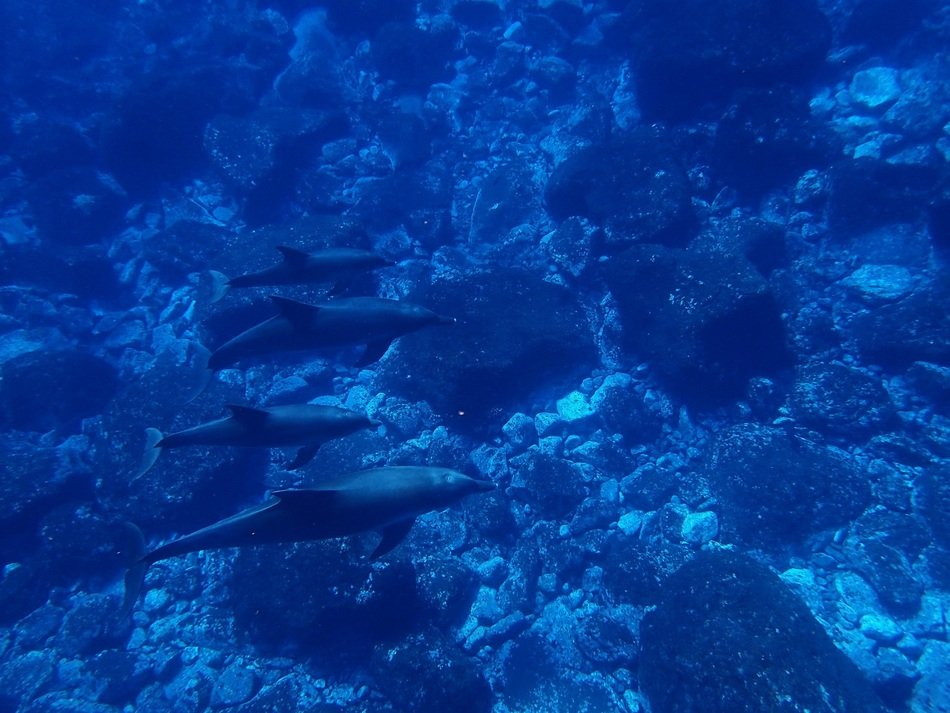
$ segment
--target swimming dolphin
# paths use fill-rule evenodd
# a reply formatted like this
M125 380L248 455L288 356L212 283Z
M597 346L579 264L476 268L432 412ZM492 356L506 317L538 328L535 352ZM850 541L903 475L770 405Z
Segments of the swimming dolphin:
M284 256L282 262L259 272L242 275L230 279L222 273L214 270L210 271L213 282L213 303L223 298L231 288L305 284L330 281L338 282L361 272L394 265L393 261L370 251L353 248L330 248L311 253L285 246L278 246L277 250Z
M429 325L455 323L454 319L440 316L421 306L405 302L375 297L340 298L320 305L312 305L277 296L269 296L279 311L277 315L239 334L213 352L208 360L208 370L216 371L249 357L256 357L293 351L366 344L366 350L356 365L361 367L380 359L396 338Z
M468 495L493 490L492 481L477 480L447 468L415 466L389 466L353 473L322 483L317 488L274 491L271 500L172 541L146 553L142 534L134 527L139 555L125 576L123 616L129 614L140 593L147 568L155 562L194 551L264 544L310 541L352 535L374 530L382 530L382 538L370 558L375 559L389 552L405 538L417 516L427 512L448 507Z
M146 428L146 448L139 471L133 476L133 482L147 473L157 460L163 449L197 445L212 445L258 447L303 446L286 469L293 470L309 462L323 443L378 424L363 414L332 406L312 404L297 404L263 408L256 408L229 404L230 416L167 435L154 428Z

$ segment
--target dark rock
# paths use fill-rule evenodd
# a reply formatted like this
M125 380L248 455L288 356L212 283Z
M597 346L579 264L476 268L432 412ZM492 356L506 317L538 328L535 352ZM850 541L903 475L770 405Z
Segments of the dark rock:
M112 262L108 257L104 248L97 246L76 247L67 245L59 245L52 250L25 243L1 247L2 255L0 259L0 284L30 285L42 288L51 293L71 294L85 300L99 299L111 303L118 299L122 291Z
M240 627L250 630L260 644L282 648L289 644L341 656L361 656L377 642L394 640L411 629L422 614L415 588L415 579L411 565L397 560L371 566L367 557L360 556L356 540L328 540L303 545L239 550L230 581L235 617ZM268 611L268 617L260 617L260 611Z
M829 204L829 220L835 229L845 234L858 232L889 223L908 222L918 222L924 218L937 180L936 171L928 166L909 164L896 164L867 157L843 161L833 168L831 174L831 192Z
M423 635L413 637L394 646L378 647L373 660L374 677L379 688L392 702L396 710L451 710L463 713L487 713L492 710L493 700L491 690L476 662L463 654L454 643L443 641L440 632L433 630Z
M780 579L766 568L741 555L722 551L700 554L665 582L658 608L645 616L641 626L640 681L655 713L731 711L751 713L780 707L784 710L845 711L868 713L885 711L854 664L839 651L805 605L787 589Z
M820 530L844 524L861 513L869 500L870 490L865 478L853 464L828 449L777 430L751 425L739 425L722 430L708 447L706 469L712 491L722 505L719 513L721 534L724 540L765 549L781 548L795 543Z
M838 363L817 362L805 365L799 369L797 380L790 396L790 404L794 417L806 425L821 430L843 435L881 431L895 418L895 407L881 381L865 371Z
M493 0L457 0L451 5L450 13L455 20L461 24L483 31L498 26L502 21L502 14L498 3Z
M646 117L676 120L687 118L708 102L722 102L737 87L769 86L777 82L797 82L809 79L822 64L831 42L831 27L815 1L811 0L793 6L764 0L731 0L713 3L696 0L674 5L660 0L639 0L628 5L621 28L625 30L624 43L633 53L638 100Z
M484 179L479 188L479 192L472 210L472 219L469 239L482 243L502 242L509 230L525 221L537 205L537 191L528 168L524 165L510 164L496 169Z
M56 429L66 432L79 432L80 419L100 414L114 397L118 389L118 374L114 366L99 358L77 351L34 351L13 358L3 364L0 382L0 417L8 426L16 429L43 432Z
M277 108L260 110L248 116L218 116L208 124L204 136L204 146L215 168L246 198L245 217L255 226L276 221L281 209L292 196L297 174L302 167L311 165L323 144L344 135L349 127L346 117L338 112L313 110L305 111Z
M100 650L108 644L117 645L119 641L109 641L116 636L108 631L114 619L116 611L116 602L113 596L102 594L89 594L77 599L70 610L65 615L63 624L58 634L55 649L62 657L73 657L87 655Z
M942 465L931 465L925 469L918 483L921 511L928 523L933 533L935 542L950 550L950 468Z
M676 493L680 484L676 474L667 469L648 464L639 468L633 473L623 478L620 483L620 488L624 498L624 502L634 508L647 511L657 510L667 502L672 495Z
M617 668L632 668L638 656L638 635L631 627L631 623L623 617L624 612L615 612L605 609L599 609L580 619L575 635L577 646L588 660L598 668L610 672Z
M0 496L5 505L5 523L0 528L0 533L6 536L27 532L33 533L41 516L66 499L69 493L68 481L56 477L59 461L57 452L47 446L38 446L13 434L2 434L0 438L0 446L4 455L0 463Z
M548 212L557 220L564 220L572 216L586 217L604 228L608 245L618 246L634 241L645 242L684 243L693 220L690 202L690 185L664 134L654 128L641 128L610 144L592 146L581 150L558 165L552 174L545 189L545 201Z
M853 338L863 359L868 362L895 369L905 368L916 361L927 361L942 366L950 366L950 313L944 308L950 295L950 286L938 283L929 291L916 292L898 302L877 306L873 309L858 314L841 331Z
M456 71L450 64L458 38L458 30L453 24L434 24L427 31L413 24L390 23L381 27L372 41L372 55L380 75L384 79L391 79L406 89L426 90L434 83L451 81Z
M589 368L593 353L586 316L573 293L519 270L499 269L435 283L412 296L412 300L457 320L456 324L410 334L398 340L398 352L381 365L380 377L387 389L417 400L427 400L435 411L462 429L483 429L502 425L510 405L524 398L542 383L546 386ZM423 373L427 378L412 378Z
M911 617L919 610L924 589L924 585L916 575L910 562L904 553L879 539L870 539L859 542L857 549L860 559L854 566L869 582L877 593L882 603L891 613L900 617Z
M575 0L548 0L538 3L539 11L556 22L566 31L572 35L579 33L586 24L585 9L582 3Z
M260 684L254 669L240 660L236 660L225 668L215 682L211 695L211 707L229 707L241 704L249 700L255 695Z
M744 257L714 252L673 250L660 246L643 245L630 248L610 260L605 271L605 278L617 302L626 345L640 359L648 360L673 393L693 403L709 405L743 392L750 377L774 374L789 366L790 358L786 350L784 329L777 306L764 279Z
M115 572L123 570L128 564L128 557L125 551L126 539L124 531L120 524L88 508L69 504L59 506L44 516L39 524L38 533L43 560L51 568L59 581L66 582L77 579L99 576L108 576Z
M55 691L40 696L19 710L23 713L119 713L124 709L104 703L87 700L80 697L75 698L65 697L62 691Z
M899 513L880 508L870 509L854 522L854 535L861 541L879 540L884 544L905 553L910 560L914 560L931 541L931 531L925 518L919 515Z
M28 560L20 565L8 565L4 570L0 583L0 623L8 625L39 607L47 600L52 582L49 572L39 562Z
M807 97L787 86L745 91L738 94L735 102L720 120L717 126L713 150L713 168L724 182L736 188L746 200L755 203L772 188L798 179L804 170L825 163L832 153L827 134L810 113Z
M531 67L530 73L539 86L549 91L552 100L556 102L565 102L571 98L577 79L577 71L570 63L556 56L549 56L541 59Z
M386 113L376 124L377 135L384 146L394 168L401 169L410 166L419 166L427 161L431 155L431 133L422 118L415 115L400 113Z
M575 509L584 499L586 492L580 472L568 461L549 456L533 451L512 461L512 492L515 497L530 504L538 519L551 520L559 520L568 519Z
M847 43L864 44L875 50L887 50L901 39L914 30L920 27L925 16L930 12L932 4L926 0L908 0L898 3L891 0L859 0L848 17L842 37Z
M615 373L608 376L591 397L590 402L598 417L609 432L622 435L626 443L630 445L650 442L659 437L664 422L669 416L659 401L648 401L635 387L631 377L623 373Z
M30 651L17 655L6 657L4 661L0 663L0 688L5 694L10 693L17 695L23 701L29 701L53 682L56 669L56 652L52 650ZM14 706L8 710L20 710Z
M242 75L223 63L221 67L193 67L186 70L178 68L155 72L130 88L118 103L116 112L104 128L102 142L106 164L127 190L136 194L153 192L163 181L180 179L200 167L206 161L202 143L205 124L216 114L227 111L237 113L251 107L253 100L253 90L241 83Z
M412 0L328 0L324 3L327 7L327 17L330 28L337 32L370 35L374 33L387 23L396 22L410 22L414 20L416 3Z
M108 649L97 654L89 659L86 665L86 671L103 685L98 697L99 702L115 706L123 706L134 702L140 691L154 679L154 674L146 667L141 664L137 653L114 649Z
M934 247L945 254L950 250L950 194L946 192L938 198L929 206L928 215L928 226Z
M459 626L467 615L478 589L478 577L472 570L454 558L431 558L417 573L417 591L427 621L442 630L448 627Z
M276 711L287 711L300 709L303 701L306 701L306 710L310 713L344 713L344 707L322 701L320 691L313 680L307 676L296 672L291 672L272 683L264 686L254 698L231 709L236 713L272 713Z
M542 544L526 537L521 540L509 560L509 575L498 589L497 601L502 611L507 612L519 611L530 614L535 608L535 596L537 592L537 581L542 571L542 560L538 550Z
M227 229L208 223L190 220L182 220L161 231L143 244L142 256L156 268L166 280L173 283L182 281L189 273L207 270L210 265L216 268L223 262L222 255L230 249L232 234Z
M774 270L790 265L785 230L781 225L756 218L731 217L717 222L694 239L690 244L690 250L697 253L718 252L730 255L743 255L763 276L769 276Z
M55 171L47 174L30 186L27 193L31 211L40 235L48 240L74 245L84 245L97 242L107 237L121 226L124 213L127 206L124 192L109 176L96 172L93 168L79 167Z
M35 122L25 124L19 128L11 153L28 179L34 180L48 174L61 170L94 165L95 155L90 143L74 125L49 120L41 119Z
M575 278L580 277L586 270L591 262L595 240L599 233L598 229L584 218L573 216L564 221L550 234L542 239L542 245L550 260L556 264L560 270Z
M691 557L690 547L680 543L674 543L662 538L630 538L615 530L610 536L603 551L605 561L615 562L616 566L605 569L604 584L614 603L640 606L656 604L661 595L663 582Z

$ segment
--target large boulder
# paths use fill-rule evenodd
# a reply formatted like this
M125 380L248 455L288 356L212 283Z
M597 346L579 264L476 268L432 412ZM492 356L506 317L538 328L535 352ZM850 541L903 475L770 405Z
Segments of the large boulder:
M693 403L710 404L742 392L749 378L774 373L786 367L790 360L785 347L785 335L778 308L765 280L744 257L713 250L682 251L655 245L632 246L611 259L605 270L605 278L617 302L626 345L638 358L648 360L672 392Z
M665 581L657 608L645 616L641 625L640 681L655 713L710 713L728 710L737 713L755 713L768 710L881 713L885 710L858 669L836 646L807 608L772 571L742 555L721 551L700 554Z
M665 0L636 0L628 5L621 27L624 34L621 40L633 54L639 104L647 117L676 120L688 117L708 102L720 102L739 86L769 86L777 82L794 82L809 79L821 65L831 43L831 27L815 0L790 4L768 0L724 0L717 2L698 0L670 3Z
M77 351L32 351L13 358L3 364L0 382L0 420L12 429L43 432L54 429L66 432L78 432L81 419L101 414L118 391L118 373L114 366L97 357Z
M862 513L870 498L870 489L866 477L849 460L825 447L792 436L783 431L744 423L720 431L708 447L706 458L706 471L712 491L720 502L721 539L763 549L781 548L800 541L823 529L845 525Z
M853 436L879 431L895 417L895 407L880 380L865 371L839 363L819 363L807 364L801 368L790 398L791 409L794 416L804 424L822 431Z
M381 365L381 379L386 388L409 397L428 401L435 411L461 428L490 428L501 425L507 418L510 406L529 396L535 388L562 380L566 382L590 369L594 354L589 324L578 299L570 290L544 281L522 270L503 269L439 281L421 290L411 299L458 321L455 325L440 326L406 336L397 341L398 353Z
M545 189L546 207L551 216L559 221L573 216L587 217L605 229L607 244L622 245L630 242L685 243L693 220L688 179L664 133L654 128L638 128L622 138L609 143L584 148L558 165L552 174Z

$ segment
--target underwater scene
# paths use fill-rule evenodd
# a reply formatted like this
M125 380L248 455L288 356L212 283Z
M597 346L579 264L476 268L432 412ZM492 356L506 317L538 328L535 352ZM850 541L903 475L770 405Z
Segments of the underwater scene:
M950 713L950 2L926 0L0 0L0 713L440 713Z

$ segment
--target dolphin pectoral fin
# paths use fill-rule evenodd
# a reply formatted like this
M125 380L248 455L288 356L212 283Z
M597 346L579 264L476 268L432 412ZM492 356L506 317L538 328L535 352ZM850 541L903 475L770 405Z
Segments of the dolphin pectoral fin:
M319 306L308 304L276 295L270 295L269 299L279 311L281 316L290 321L293 326L305 328L310 326L314 315L321 309Z
M382 340L368 343L364 352L356 363L357 367L362 368L379 360L384 355L391 345L392 340Z
M158 429L152 428L146 428L146 444L141 463L139 469L130 481L134 482L146 474L151 468L157 460L161 453L162 448L158 445L163 438L163 434Z
M409 519L395 523L384 528L382 532L382 538L376 548L371 555L369 559L374 560L387 554L402 542L408 534L416 518L409 518Z
M310 257L308 253L288 246L277 246L276 248L282 255L284 262L288 263L295 267L303 265L307 260Z
M227 407L231 413L232 417L243 425L250 427L257 427L262 425L267 419L269 415L268 412L261 409L235 404L228 404Z
M132 542L131 546L133 561L124 577L124 585L123 602L120 609L118 618L121 622L130 615L137 601L142 589L146 572L150 563L145 558L145 541L142 533L137 526L131 523L125 523L125 527L130 535Z
M230 280L227 275L215 270L209 270L209 274L212 282L212 296L210 301L212 304L218 302L226 296L230 289Z
M315 456L321 444L316 444L303 447L298 450L296 455L293 460L288 463L284 466L286 470L290 471L298 469L311 461Z

